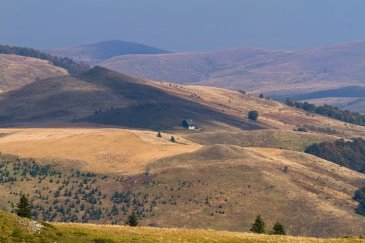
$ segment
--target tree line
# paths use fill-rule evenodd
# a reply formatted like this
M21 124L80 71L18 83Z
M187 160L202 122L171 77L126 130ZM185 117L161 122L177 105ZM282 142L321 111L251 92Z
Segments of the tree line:
M328 160L337 164L365 174L365 140L361 138L353 138L352 141L346 141L342 139L338 140L334 142L323 142L310 145L306 148L305 152L327 160Z
M342 110L337 107L325 104L326 105L319 106L306 102L303 103L294 101L288 98L287 97L286 104L293 107L296 107L305 110L305 111L318 114L325 116L342 121L353 124L358 125L365 126L365 115L360 114L360 113L347 110Z
M58 57L50 55L35 49L23 47L18 47L6 45L0 45L0 54L12 54L16 55L36 58L50 61L53 65L66 69L71 74L78 74L88 70L89 69L89 65L84 63L78 63L69 58L65 57Z

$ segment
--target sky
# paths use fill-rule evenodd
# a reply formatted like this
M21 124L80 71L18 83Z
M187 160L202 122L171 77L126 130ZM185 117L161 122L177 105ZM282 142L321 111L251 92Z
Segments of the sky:
M251 47L286 50L297 50L310 48L316 46L332 45L349 42L365 40L365 0L360 0L0 0L0 44L6 44L31 47L41 49L49 49L90 43L107 40L123 40L141 43L172 51L208 51L242 47Z

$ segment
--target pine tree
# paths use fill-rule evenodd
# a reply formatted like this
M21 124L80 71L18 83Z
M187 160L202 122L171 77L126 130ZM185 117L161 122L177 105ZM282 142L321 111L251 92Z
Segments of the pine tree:
M15 211L18 216L27 218L31 218L31 205L27 197L23 194L22 194L20 198L19 202L16 206L16 210Z
M128 218L126 224L129 226L134 227L138 226L139 222L137 217L133 211L132 213Z
M259 214L256 218L256 219L253 225L251 226L250 231L252 231L252 232L260 234L265 233L266 230L265 229L266 226L264 221L260 215Z
M157 137L161 138L162 137L161 132L158 132Z
M273 229L272 234L279 235L286 235L286 232L284 226L280 223L278 222L277 221L273 227Z

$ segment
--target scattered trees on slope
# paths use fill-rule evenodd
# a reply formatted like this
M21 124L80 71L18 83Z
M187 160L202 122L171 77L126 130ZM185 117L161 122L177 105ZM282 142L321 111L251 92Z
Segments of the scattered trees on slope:
M78 63L73 61L72 59L64 57L58 57L47 54L35 49L23 47L17 47L5 45L0 45L0 54L12 54L16 55L36 58L50 61L53 65L64 68L71 74L78 74L83 72L89 69L89 65L82 63Z

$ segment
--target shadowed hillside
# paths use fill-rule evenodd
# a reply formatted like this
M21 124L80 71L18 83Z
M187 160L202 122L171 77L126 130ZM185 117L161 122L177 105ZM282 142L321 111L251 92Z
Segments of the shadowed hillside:
M180 127L181 121L186 117L194 119L201 127L218 126L218 123L226 124L234 127L252 129L260 126L238 117L228 115L217 110L188 99L184 99L175 95L168 93L162 89L152 86L146 81L121 74L99 67L95 68L78 76L69 76L38 81L18 90L5 94L1 97L0 112L0 123L5 124L35 124L41 122L87 122L110 125L115 125L135 128L168 129Z
M151 46L130 42L118 40L111 41L104 41L85 45L70 47L55 49L47 51L54 55L68 57L74 60L84 62L91 64L96 64L110 58L116 56L134 54L155 54L168 53L168 51L156 48Z

